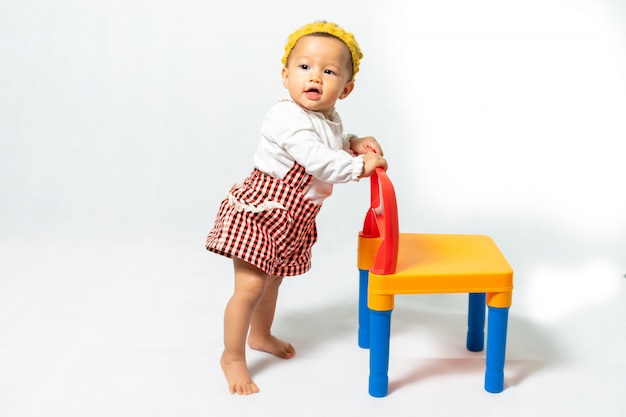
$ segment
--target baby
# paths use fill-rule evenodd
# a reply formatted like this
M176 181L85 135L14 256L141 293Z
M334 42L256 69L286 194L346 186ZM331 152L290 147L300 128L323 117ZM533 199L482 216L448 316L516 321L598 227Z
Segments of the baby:
M224 318L224 347L220 362L231 393L245 395L259 392L258 386L253 382L246 363L246 339L250 348L267 352L288 360L297 353L291 344L275 337L271 332L279 287L284 277L304 274L311 267L311 248L318 238L315 220L323 202L332 192L333 184L351 182L370 175L377 167L388 168L382 150L375 138L344 135L341 119L335 109L336 102L349 96L353 89L362 54L353 35L331 22L319 21L304 26L289 36L283 59L282 82L290 97L280 101L269 110L262 123L260 142L254 158L254 170L243 182L233 186L220 206L214 226L207 237L206 248L210 251L232 258L234 266L234 292L226 307Z

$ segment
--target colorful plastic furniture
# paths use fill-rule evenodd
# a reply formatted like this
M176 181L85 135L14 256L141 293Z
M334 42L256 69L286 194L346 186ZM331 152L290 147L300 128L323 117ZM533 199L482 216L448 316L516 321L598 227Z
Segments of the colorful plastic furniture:
M394 188L386 172L380 168L371 177L371 203L358 239L358 267L360 272L359 317L359 346L370 349L369 393L373 397L383 397L387 395L391 315L396 294L469 293L468 328L466 346L469 351L482 351L484 346L485 305L488 306L488 328L484 387L487 392L498 393L504 389L504 369L508 315L513 289L513 271L492 239L483 235L399 233L397 205Z

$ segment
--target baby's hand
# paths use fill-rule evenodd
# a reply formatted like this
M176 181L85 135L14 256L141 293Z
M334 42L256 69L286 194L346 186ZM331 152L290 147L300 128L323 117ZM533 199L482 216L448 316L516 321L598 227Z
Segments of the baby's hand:
M382 156L384 155L383 151L379 144L375 138L371 136L360 138L355 138L351 139L350 143L350 147L353 152L358 155L362 154L366 154L369 152L374 152Z
M364 155L362 172L359 178L369 177L376 168L380 167L386 170L388 165L386 160L382 156L377 153L370 151Z

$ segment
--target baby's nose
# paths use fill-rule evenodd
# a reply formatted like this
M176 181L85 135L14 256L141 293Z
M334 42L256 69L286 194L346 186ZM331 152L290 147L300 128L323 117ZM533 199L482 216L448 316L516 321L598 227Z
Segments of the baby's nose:
M319 71L311 71L310 73L309 80L312 82L316 82L316 83L320 82L321 78Z

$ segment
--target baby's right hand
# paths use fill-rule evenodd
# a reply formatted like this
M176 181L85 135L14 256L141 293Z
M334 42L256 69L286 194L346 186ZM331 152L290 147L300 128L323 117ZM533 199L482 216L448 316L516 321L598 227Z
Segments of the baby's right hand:
M363 166L362 172L359 178L369 177L376 168L380 167L386 170L388 166L387 161L383 157L378 154L374 152L369 152L365 154L364 153Z

